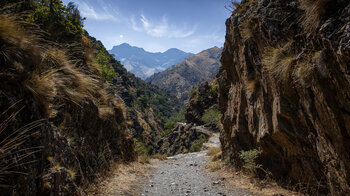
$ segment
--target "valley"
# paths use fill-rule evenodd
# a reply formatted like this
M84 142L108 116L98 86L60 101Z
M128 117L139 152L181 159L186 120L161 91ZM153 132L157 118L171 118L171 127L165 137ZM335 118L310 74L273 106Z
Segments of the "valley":
M200 5L192 1L117 1L104 0L96 1L24 0L4 0L0 4L0 195L186 195L253 195L274 196L325 195L344 196L350 193L350 65L350 2L343 0L263 0L219 1L203 0Z

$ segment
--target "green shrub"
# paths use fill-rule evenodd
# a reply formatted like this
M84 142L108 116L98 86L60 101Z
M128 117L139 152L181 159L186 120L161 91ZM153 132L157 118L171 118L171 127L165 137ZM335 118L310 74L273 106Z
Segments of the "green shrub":
M198 139L194 142L193 143L190 148L189 152L199 152L201 149L203 145L203 142L204 144L207 140L208 139L204 136L206 135L200 135L200 138Z
M244 151L240 151L239 156L244 162L243 167L244 168L251 174L252 174L256 173L256 169L261 168L261 165L256 163L256 160L258 157L262 152L262 151L255 149L251 149L253 150Z
M219 130L221 126L221 114L219 110L215 109L210 109L206 111L205 112L202 117L201 119L203 122L215 125Z
M29 9L30 12L28 16L25 20L28 22L33 22L40 25L40 27L48 31L52 37L59 41L63 41L71 39L80 39L84 33L83 22L86 19L81 16L77 6L74 3L70 2L67 6L63 5L62 1L58 0L49 0L51 1L44 0L39 1L35 1L27 2L28 6L24 9Z
M141 141L136 138L134 138L134 140L136 147L136 152L137 152L139 156L144 155L149 155L150 149L152 149L148 146L147 146Z
M216 82L216 84L210 85L209 93L213 95L217 95L219 90L219 86Z
M183 108L178 112L176 113L166 120L166 123L164 125L164 130L161 134L160 132L160 136L166 135L170 133L171 131L175 126L177 122L184 122L185 120L185 108Z
M117 76L117 74L111 66L110 63L111 58L109 54L102 50L97 54L97 55L95 58L96 64L97 62L101 69L100 75L101 74L102 79L105 81L112 82Z

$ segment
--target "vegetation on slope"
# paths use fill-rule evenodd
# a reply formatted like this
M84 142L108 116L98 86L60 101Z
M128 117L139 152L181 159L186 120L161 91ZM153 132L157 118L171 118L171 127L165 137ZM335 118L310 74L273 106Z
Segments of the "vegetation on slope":
M154 153L153 150L155 141L159 138L159 134L163 132L165 125L169 118L180 110L181 104L175 97L171 96L166 92L155 86L145 82L127 71L120 62L115 59L104 47L102 43L94 38L90 37L92 43L97 49L101 53L105 54L109 60L109 62L117 76L112 82L116 90L115 93L119 95L123 99L126 106L126 117L128 122L128 126L131 131L134 138L136 138L139 144L145 146L150 154Z
M35 195L48 194L81 194L85 185L95 179L96 175L108 171L111 161L130 161L135 159L134 143L130 136L127 124L123 100L115 93L116 89L108 81L115 80L115 75L110 64L106 64L106 55L99 56L83 29L82 18L73 3L65 7L61 1L52 0L48 1L27 1L18 3L17 1L1 1L0 20L0 75L1 79L0 90L1 132L0 136L1 146L0 156L7 159L0 162L1 180L1 194L31 194Z

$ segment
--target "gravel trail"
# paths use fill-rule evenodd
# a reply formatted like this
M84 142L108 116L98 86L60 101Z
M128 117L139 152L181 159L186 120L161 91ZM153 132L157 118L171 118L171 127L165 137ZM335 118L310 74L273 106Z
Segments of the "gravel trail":
M180 154L169 158L169 160L163 162L149 178L149 182L145 184L141 195L146 196L151 196L192 195L198 196L213 195L242 196L250 196L251 194L242 189L226 186L225 179L221 179L216 176L205 171L205 164L207 164L210 158L206 156L206 150L200 152L184 154ZM204 148L208 148L210 146L219 146L218 134L213 137L212 136Z

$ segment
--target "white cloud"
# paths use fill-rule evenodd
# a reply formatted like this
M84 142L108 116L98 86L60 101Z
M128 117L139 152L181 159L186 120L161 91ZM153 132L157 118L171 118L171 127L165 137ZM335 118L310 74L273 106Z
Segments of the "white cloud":
M131 28L135 31L140 32L144 32L151 36L156 37L180 38L184 38L190 36L196 32L197 26L195 25L194 27L190 29L185 26L181 28L180 28L175 25L169 25L167 18L164 15L161 20L157 22L150 21L145 15L141 14L138 22L136 21L134 16L132 16L130 20Z
M124 36L122 34L118 37L123 38Z
M79 3L79 8L81 12L82 16L86 17L90 19L101 20L109 20L117 22L119 22L118 18L115 17L115 15L111 14L105 6L103 8L103 12L98 12L91 6L84 2L80 2L82 3ZM115 10L114 13L116 14Z

